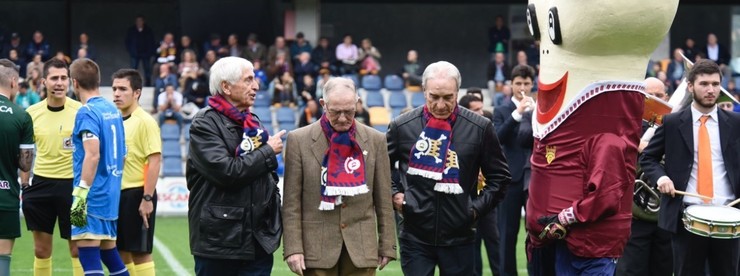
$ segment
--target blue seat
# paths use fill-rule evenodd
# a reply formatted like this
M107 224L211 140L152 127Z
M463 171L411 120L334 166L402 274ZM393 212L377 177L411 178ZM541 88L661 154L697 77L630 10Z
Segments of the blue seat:
M425 104L426 101L422 92L414 92L413 94L412 92L411 103L412 107L417 107L422 105Z
M183 135L186 141L189 141L190 139L190 133L191 123L185 123L183 127Z
M270 124L272 121L272 115L271 110L267 107L252 107L251 112L255 114L263 124Z
M386 133L388 129L388 126L386 125L375 125L372 127L380 132L385 133Z
M380 90L382 87L382 85L380 77L376 75L367 75L362 78L362 88L366 89L367 90Z
M403 113L404 108L392 108L392 112L391 110L392 115L391 119L394 119L401 115L402 111Z
M406 95L403 93L391 93L389 97L389 106L392 108L404 108L408 106Z
M163 176L167 177L172 176L183 176L182 162L180 158L176 158L170 157L169 158L165 157L164 159L163 157L162 172Z
M258 91L256 94L255 102L254 103L254 107L269 107L271 104L271 100L269 96L267 91Z
M163 124L161 127L161 136L163 140L172 140L179 141L180 137L180 130L177 124Z
M384 101L382 94L378 91L368 91L366 97L366 103L368 107L373 107L378 106L382 107L385 106Z
M178 141L168 140L164 140L162 146L162 156L166 158L166 157L181 158L182 156L180 144Z
M397 75L387 75L384 80L384 84L385 88L392 92L399 92L403 90L404 88L404 82L402 78Z
M295 112L292 108L288 107L282 107L277 109L276 114L276 119L278 123L294 123L296 120L295 116Z
M360 84L358 76L355 74L344 74L346 75L342 75L342 77L350 79L355 83L355 87L359 87Z
M279 124L279 130L285 130L288 132L293 130L296 129L296 123L294 122L284 122ZM287 138L287 132L284 136L283 134L283 139ZM270 133L273 135L274 135L274 133Z

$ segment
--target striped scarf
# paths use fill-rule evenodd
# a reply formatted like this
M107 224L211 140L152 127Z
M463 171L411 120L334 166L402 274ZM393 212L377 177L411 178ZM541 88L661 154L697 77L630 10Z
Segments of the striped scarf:
M329 145L322 162L321 185L321 199L319 210L333 210L334 206L342 203L341 196L353 196L370 192L365 181L365 164L363 151L355 139L356 127L354 122L348 131L342 132L337 132L332 128L328 119L325 114L320 119L320 124L323 132L328 141Z
M268 131L260 126L259 122L248 109L243 112L240 111L224 98L221 94L209 98L208 103L213 109L234 121L243 124L243 130L244 132L242 141L235 151L235 156L243 156L255 150L267 142L269 135Z
M432 116L425 105L423 111L423 116L427 123L410 154L409 161L409 167L407 171L408 175L416 175L437 181L434 187L435 191L451 194L459 194L463 193L463 189L459 184L459 165L457 155L451 142L452 138L452 129L459 111L457 106L447 119L438 119Z

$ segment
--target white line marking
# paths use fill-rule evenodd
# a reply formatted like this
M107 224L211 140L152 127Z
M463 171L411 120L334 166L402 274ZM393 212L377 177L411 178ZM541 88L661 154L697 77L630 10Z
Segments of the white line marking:
M174 256L170 250L160 241L155 236L153 240L153 245L175 273L175 275L191 275Z

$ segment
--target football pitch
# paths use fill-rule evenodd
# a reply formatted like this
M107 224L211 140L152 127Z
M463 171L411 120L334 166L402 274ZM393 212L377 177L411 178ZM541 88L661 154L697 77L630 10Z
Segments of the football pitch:
M187 217L158 217L156 223L154 248L153 256L156 267L156 274L165 276L174 275L178 276L187 275L194 275L194 261L189 249ZM25 230L25 221L21 220L22 237L16 240L12 256L11 269L11 275L33 275L33 240L31 232ZM67 242L58 237L58 228L55 232L53 248L53 275L67 276L72 274ZM283 260L281 247L274 254L274 262L272 275L281 276L287 276L294 275ZM517 247L517 266L520 274L526 274L526 264L524 250L524 233L523 228L519 236ZM379 271L377 275L403 275L399 261L393 261L383 271ZM483 275L492 275L488 265L487 259L484 248L482 252L483 268Z

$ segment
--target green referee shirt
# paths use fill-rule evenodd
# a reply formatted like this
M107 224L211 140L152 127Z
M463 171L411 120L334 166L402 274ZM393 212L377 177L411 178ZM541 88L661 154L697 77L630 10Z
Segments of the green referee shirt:
M21 149L34 149L33 121L29 114L22 108L15 104L3 95L0 95L0 148L2 148L2 153L0 153L0 210L11 211L19 209L19 194L20 186L18 182L19 158Z

